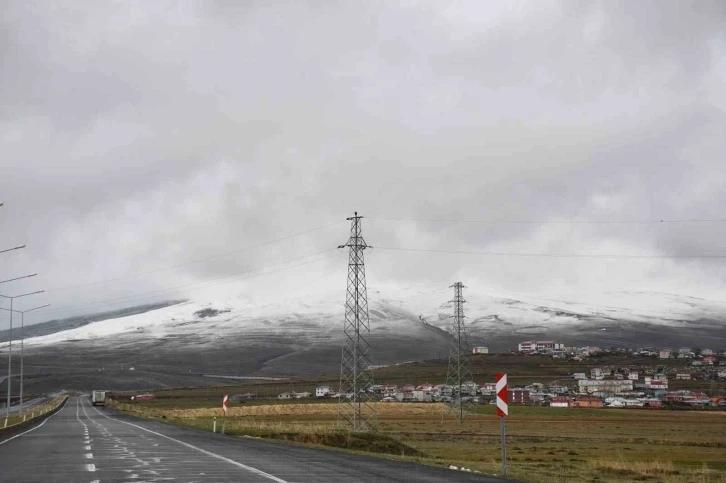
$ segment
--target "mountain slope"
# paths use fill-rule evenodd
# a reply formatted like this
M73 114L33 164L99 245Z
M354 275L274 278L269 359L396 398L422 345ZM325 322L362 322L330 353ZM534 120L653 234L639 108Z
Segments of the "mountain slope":
M240 297L218 302L187 302L131 316L94 322L80 327L26 340L26 350L36 371L63 369L81 380L90 372L116 371L111 379L117 384L120 378L140 387L153 387L198 381L202 374L246 376L309 376L339 370L344 309L341 294L337 291L264 304ZM660 293L608 293L571 300L534 297L500 297L469 289L465 293L469 345L487 345L496 350L515 347L519 341L536 338L554 339L572 345L619 346L726 346L726 304L718 301ZM411 360L447 358L452 308L446 300L451 297L448 290L426 291L395 287L382 287L369 291L370 339L375 364L388 364Z

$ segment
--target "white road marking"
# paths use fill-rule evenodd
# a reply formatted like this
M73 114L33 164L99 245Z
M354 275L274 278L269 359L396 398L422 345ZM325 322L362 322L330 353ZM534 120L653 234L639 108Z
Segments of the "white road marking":
M84 456L86 459L93 459L93 454L91 453L88 453L84 454Z
M96 470L95 465L93 464L86 464L85 467L87 471L91 472L95 472ZM96 480L94 481L98 481L100 480Z
M91 406L98 414L113 421L125 424L177 443L200 452L207 455L221 460L258 475L266 478L277 483L289 483L282 479L258 469L238 462L226 457L173 438L161 433L156 432L135 424L113 418L99 411L95 406Z
M67 398L62 408L52 415L44 420L42 423L35 427L30 429L30 430L24 432L2 441L0 441L0 445L2 445L14 439L24 435L41 427L50 419L64 409L67 404L68 400Z
M89 451L91 450L91 446L89 445L88 445L84 447L84 450Z

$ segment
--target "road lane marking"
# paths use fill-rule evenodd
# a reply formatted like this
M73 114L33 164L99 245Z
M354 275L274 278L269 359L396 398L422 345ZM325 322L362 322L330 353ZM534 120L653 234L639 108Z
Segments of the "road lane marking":
M86 464L85 467L87 471L91 472L95 472L96 470L95 465L93 464ZM97 479L96 481L98 481Z
M35 427L30 429L30 430L24 432L2 441L0 441L0 445L2 445L14 439L24 435L41 427L50 419L63 410L67 404L68 400L67 398L63 405L63 407L53 414L44 420L42 423Z
M85 453L84 456L87 459L93 459L93 454L91 453Z
M238 462L226 457L198 447L157 432L148 429L138 425L113 418L99 411L95 406L91 406L98 414L110 420L128 425L177 443L200 452L207 455L221 460L236 466L250 472L266 478L277 483L288 483L287 481L258 469Z

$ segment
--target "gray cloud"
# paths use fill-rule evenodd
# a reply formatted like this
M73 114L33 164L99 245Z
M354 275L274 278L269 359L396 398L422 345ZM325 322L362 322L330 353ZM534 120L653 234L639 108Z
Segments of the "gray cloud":
M480 3L330 3L150 2L78 2L72 7L36 2L6 2L0 21L0 85L0 202L0 246L29 243L27 250L0 256L0 279L38 270L37 279L1 288L10 292L76 285L170 266L275 239L342 219L354 210L373 217L563 221L570 220L721 218L726 198L726 170L723 165L726 124L726 10L721 2L523 2L515 6ZM509 291L648 289L723 294L723 261L661 260L642 261L543 259L380 251L368 254L370 283L417 283L439 287L461 276L482 289ZM726 223L645 225L499 225L365 220L366 235L371 245L478 251L686 255L722 253ZM124 304L141 300L131 296L269 266L336 246L346 240L347 226L343 223L296 238L197 264L107 284L49 293L43 300L76 309L38 315L38 319L108 306L88 304L124 296ZM203 291L180 290L166 296L220 297L239 292L260 299L344 283L344 254L320 262Z

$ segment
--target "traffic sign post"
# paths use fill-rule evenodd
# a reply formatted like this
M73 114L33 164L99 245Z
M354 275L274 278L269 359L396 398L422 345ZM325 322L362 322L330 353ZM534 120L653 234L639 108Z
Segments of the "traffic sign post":
M503 373L496 373L496 410L497 414L500 418L501 434L502 467L503 476L506 477L507 472L506 453L506 443L505 420L508 415L508 394L507 375Z
M226 417L227 413L228 405L228 396L226 393L223 397L222 407L223 411L223 417L222 428L221 433L224 434L225 432Z

